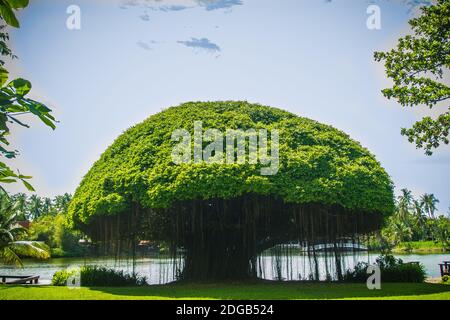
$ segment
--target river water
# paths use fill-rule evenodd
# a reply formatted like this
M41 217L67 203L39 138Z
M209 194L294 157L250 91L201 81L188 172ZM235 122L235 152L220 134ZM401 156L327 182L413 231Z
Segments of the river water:
M133 271L133 264L131 260L117 260L110 258L55 258L45 261L39 261L28 259L24 259L24 267L22 269L0 264L0 275L40 275L40 283L49 284L53 275L56 271L68 268L76 268L85 265L92 265L103 266L119 270L123 270L130 273ZM139 275L147 277L148 284L155 284L166 283L174 280L171 265L171 260L167 258L155 257L153 258L140 258L135 261L134 269ZM439 277L440 275L438 264L445 260L450 260L450 254L403 254L395 256L406 262L417 261L422 263L426 267L427 276L432 277ZM281 270L283 278L288 278L299 279L296 275L305 274L305 270L309 269L309 262L305 255L299 254L290 258L290 270ZM348 269L352 269L357 262L362 261L373 263L380 254L372 253L362 253L356 256L352 255L345 256L344 261L344 270ZM274 260L272 256L266 255L262 257L261 264L265 279L275 279L276 275L274 264ZM325 276L324 258L319 256L318 261L320 273L322 280ZM289 272L290 276L285 273Z

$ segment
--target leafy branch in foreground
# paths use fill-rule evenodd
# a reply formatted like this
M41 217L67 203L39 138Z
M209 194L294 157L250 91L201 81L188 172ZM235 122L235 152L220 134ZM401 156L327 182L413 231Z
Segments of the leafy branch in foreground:
M54 129L56 121L48 107L41 103L25 96L30 92L32 85L28 80L20 78L7 82L9 73L4 67L4 61L0 59L0 157L4 157L8 159L13 159L18 155L18 151L8 149L9 143L7 138L10 133L9 124L17 124L24 127L30 127L21 119L21 115L32 114L39 118L46 125ZM0 19L8 25L14 27L19 27L19 23L15 15L14 11L18 9L25 8L29 2L28 0L0 0ZM29 191L34 191L34 188L26 180L32 177L23 175L18 172L16 173L2 161L0 161L0 183L13 183L20 179ZM4 31L7 25L0 25L0 56L5 56L11 58L16 58L8 46L9 34ZM0 189L4 188L0 184Z
M375 52L374 57L376 61L384 61L387 76L394 81L393 87L382 90L383 95L389 99L394 98L403 106L411 106L424 105L431 108L440 102L450 99L450 88L446 83L445 78L448 74L450 66L450 0L437 0L436 4L428 7L422 7L422 16L408 21L415 35L408 35L399 39L397 47L388 52ZM434 149L439 147L441 143L448 144L450 127L450 107L446 106L447 110L442 113L437 119L426 117L415 123L410 129L403 128L400 133L407 137L410 143L415 143L417 148L423 148L426 155L431 155Z

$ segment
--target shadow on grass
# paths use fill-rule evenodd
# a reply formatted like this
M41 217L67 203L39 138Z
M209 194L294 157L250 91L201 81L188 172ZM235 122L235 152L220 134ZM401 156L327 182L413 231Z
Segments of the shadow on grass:
M293 283L283 282L268 282L267 281L254 283L216 283L212 284L202 283L177 283L165 285L156 285L141 287L123 287L105 288L93 287L89 290L103 292L108 294L135 297L149 297L173 299L179 298L192 299L204 298L209 299L310 299L332 299L355 298L372 298L404 296L418 296L448 292L450 298L450 286L446 285L423 283L388 283L382 284L381 290L368 290L365 284L333 283L315 283L297 282Z

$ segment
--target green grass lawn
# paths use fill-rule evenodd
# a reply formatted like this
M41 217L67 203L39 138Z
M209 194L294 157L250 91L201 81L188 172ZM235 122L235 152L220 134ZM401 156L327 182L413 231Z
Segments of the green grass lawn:
M442 243L436 243L433 241L412 241L408 242L404 242L400 243L395 247L391 250L395 253L402 253L407 252L418 253L445 252L449 250L449 248L444 247Z
M425 283L421 284L407 283L388 283L382 284L382 290L368 290L364 284L299 283L253 283L249 284L180 284L160 285L141 287L99 287L72 289L65 287L39 286L22 286L0 285L0 299L13 299L17 300L30 299L83 299L87 300L108 299L445 299L450 300L450 285L434 284Z

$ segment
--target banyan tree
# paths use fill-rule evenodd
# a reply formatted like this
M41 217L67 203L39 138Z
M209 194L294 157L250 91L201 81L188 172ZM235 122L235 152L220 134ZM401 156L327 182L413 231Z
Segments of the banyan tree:
M384 219L394 210L393 185L388 175L370 152L344 133L330 126L275 108L244 102L225 101L221 102L192 102L169 108L128 129L116 139L84 177L75 194L69 208L69 220L72 226L84 232L108 253L134 252L137 243L144 240L166 244L170 249L173 273L180 279L197 280L216 280L239 279L261 276L263 252L270 249L277 268L290 268L294 249L302 251L309 259L309 269L304 272L303 278L319 279L317 256L325 256L327 276L339 280L344 272L341 261L343 244L357 243L364 237L380 229ZM228 148L225 132L232 129L250 132L268 132L266 143L268 156L278 151L277 169L271 174L263 174L262 168L269 166L262 161L225 161L227 150L222 153L214 149L215 162L195 161L195 150L181 163L175 163L173 153L179 141L174 140L174 132L188 132L188 148L200 147L205 152L212 140L205 139L198 141L194 131L199 122L203 134L212 129ZM232 157L238 158L238 147L232 142ZM277 131L277 151L273 148L275 140L269 133ZM246 149L251 147L251 137L244 137ZM319 253L317 248L321 245L327 249ZM254 142L264 140L258 136Z

